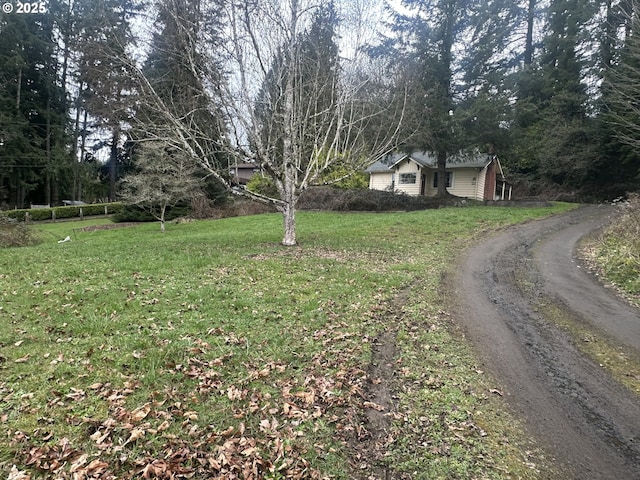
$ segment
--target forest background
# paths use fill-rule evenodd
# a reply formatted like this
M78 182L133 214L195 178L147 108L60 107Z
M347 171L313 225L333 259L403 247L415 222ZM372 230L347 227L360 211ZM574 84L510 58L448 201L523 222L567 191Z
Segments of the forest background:
M150 159L167 157L191 175L209 180L199 187L211 200L233 184L228 170L233 163L249 160L269 169L273 158L285 155L288 137L307 159L288 174L306 173L297 190L347 176L390 149L432 151L441 159L461 150L474 149L498 154L519 195L574 199L610 199L638 189L640 178L638 94L640 83L639 2L632 0L428 0L331 2L263 0L53 0L19 12L17 2L6 2L0 17L0 208L20 208L33 204L59 204L63 200L101 201L118 199L122 178L148 164ZM271 44L264 57L255 56L244 72L233 68L230 59L246 58L251 41L256 48ZM255 88L243 98L247 122L238 108L240 73L264 72L249 81ZM290 126L295 117L287 108L305 105L304 119L314 118L314 125ZM272 39L267 35L287 20L293 28ZM369 154L353 154L357 142L370 145ZM289 86L297 89L287 105L285 92ZM281 74L285 70L295 63L296 74ZM237 36L242 21L248 34ZM313 100L304 104L295 99L305 96ZM336 161L317 166L331 155ZM351 126L343 135L337 125ZM264 22L256 25L256 12Z

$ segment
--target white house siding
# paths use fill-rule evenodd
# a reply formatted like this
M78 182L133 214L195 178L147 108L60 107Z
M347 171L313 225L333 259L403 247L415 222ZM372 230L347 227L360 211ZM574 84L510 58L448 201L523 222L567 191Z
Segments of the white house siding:
M392 172L378 172L370 174L369 188L375 190L386 190L391 188L393 176Z
M478 169L472 168L462 168L453 170L452 187L448 188L449 193L461 197L478 199L478 193L477 188L479 172Z
M376 170L370 171L370 189L387 190L393 185L394 190L415 196L422 194L426 196L435 196L438 190L432 186L436 172L435 168L424 167L413 160L405 159L393 165L392 171ZM451 186L447 189L452 195L484 201L484 193L487 182L488 169L485 163L484 168L479 165L448 168L447 172L451 174ZM401 184L401 178L402 174L415 174L416 182L412 184ZM423 175L425 180L424 189L423 188Z
M421 170L415 162L411 161L404 161L397 165L396 171L395 186L396 190L402 191L407 194L416 196L420 194L421 174ZM412 184L402 184L400 179L401 179L402 174L415 174L416 178L416 182Z
M426 181L425 196L435 196L437 193L437 188L433 188L434 176L434 171L425 169L424 173L426 174ZM455 178L455 173L454 176Z

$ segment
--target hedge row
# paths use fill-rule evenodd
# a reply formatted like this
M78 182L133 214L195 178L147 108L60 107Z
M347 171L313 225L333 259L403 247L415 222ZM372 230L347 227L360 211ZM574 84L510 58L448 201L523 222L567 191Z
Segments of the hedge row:
M68 206L48 208L10 210L0 212L3 215L21 222L28 221L39 221L54 220L73 218L79 218L84 216L109 215L120 213L124 207L122 203L116 202L117 203L97 204L88 204L77 206Z

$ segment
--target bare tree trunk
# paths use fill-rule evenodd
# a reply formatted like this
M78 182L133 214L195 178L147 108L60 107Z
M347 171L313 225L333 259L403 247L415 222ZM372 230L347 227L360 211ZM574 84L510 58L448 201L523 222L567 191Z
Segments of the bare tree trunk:
M79 155L79 161L81 164L85 161L86 147L87 133L88 117L88 113L85 109L83 119L83 125L81 137L81 141ZM84 189L82 170L80 173L78 187L78 193L77 200L83 200L83 187Z
M294 246L297 244L296 235L296 217L295 219L296 212L295 205L291 203L286 203L283 207L283 213L284 235L282 242L283 246Z
M53 205L52 190L52 173L51 144L51 116L50 97L47 101L46 137L45 139L46 151L46 160L45 193L45 203L49 205Z
M17 84L16 103L16 110L18 110L19 112L21 100L21 94L22 74L22 69L19 69L18 74Z
M524 57L524 61L525 65L531 65L533 60L534 47L533 42L533 32L534 28L535 14L536 0L529 0L527 16L527 29L525 47Z
M119 132L117 128L114 128L112 134L112 140L110 156L109 181L109 200L113 203L116 199L116 182L117 170L118 152Z
M294 78L297 72L297 64L299 60L296 55L297 45L298 13L298 0L291 0L291 17L290 28L291 36L289 42L287 63L289 62L286 72L286 81L284 95L284 113L283 158L284 164L284 183L281 194L283 202L284 234L282 244L286 246L296 245L295 219L295 212L297 200L296 195L297 175L294 139L295 133L295 101Z
M438 176L437 195L439 197L443 197L449 194L446 187L446 167L447 153L444 151L438 151L437 154L437 172Z
M283 215L284 237L281 243L286 246L293 246L297 244L296 235L296 208L298 197L296 193L297 184L295 164L290 163L285 166L284 176L284 180L280 194L282 203L279 208Z

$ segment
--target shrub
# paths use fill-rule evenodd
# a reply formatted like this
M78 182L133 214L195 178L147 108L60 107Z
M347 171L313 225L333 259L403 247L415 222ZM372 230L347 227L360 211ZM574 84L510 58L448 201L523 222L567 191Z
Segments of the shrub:
M203 194L192 199L190 205L191 217L197 219L205 219L213 217L214 213L213 202ZM223 199L226 197L222 197Z
M454 197L444 199L420 196L413 196L384 191L365 189L348 190L332 187L314 187L305 191L298 205L299 209L314 210L343 211L371 211L375 212L392 211L407 211L437 208L446 204L451 205L459 204L461 199Z
M31 221L44 221L57 219L76 218L81 216L90 216L116 214L124 208L122 203L116 202L117 203L99 204L87 204L79 206L71 206L35 209L29 209L9 210L2 213L3 215L21 222L24 222L27 217Z
M0 248L13 247L18 247L32 245L39 243L39 238L34 234L32 230L23 223L21 223L16 220L5 215L0 215Z
M320 179L320 184L328 186L333 186L338 188L355 190L362 189L367 189L369 185L369 176L366 172L358 171L354 172L352 168L344 164L337 164L332 166L329 170L324 172Z
M212 218L222 218L269 213L273 213L277 211L275 206L265 204L257 201L244 198L234 198L222 206L212 208Z
M276 187L271 179L256 174L252 176L246 186L249 191L257 193L261 195L266 196L272 198L279 198L279 194Z
M599 263L602 267L607 278L630 294L635 295L640 295L640 195L632 194L626 201L616 202L622 210L620 217L604 234L597 253Z
M136 205L124 205L120 211L117 214L113 215L113 221L117 223L128 222L154 222L159 220L148 210ZM185 205L177 205L179 206L168 207L165 216L165 220L168 221L173 220L179 217L188 216L190 212L189 206Z

